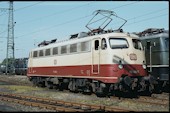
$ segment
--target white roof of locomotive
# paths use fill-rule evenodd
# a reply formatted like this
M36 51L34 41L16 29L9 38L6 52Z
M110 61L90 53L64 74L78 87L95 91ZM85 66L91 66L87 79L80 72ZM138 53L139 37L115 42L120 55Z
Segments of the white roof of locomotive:
M91 36L89 36L81 38L76 38L65 40L58 41L54 43L51 43L51 44L40 47L39 47L32 49L32 51L36 51L37 50L50 48L54 47L67 45L77 43L84 41L88 41L93 39L96 38L100 37L102 38L106 37L104 38L110 37L111 37L111 36L115 38L119 38L124 37L122 38L128 37L128 39L130 35L131 38L139 38L137 35L129 33L123 32L110 32L112 33L99 34Z

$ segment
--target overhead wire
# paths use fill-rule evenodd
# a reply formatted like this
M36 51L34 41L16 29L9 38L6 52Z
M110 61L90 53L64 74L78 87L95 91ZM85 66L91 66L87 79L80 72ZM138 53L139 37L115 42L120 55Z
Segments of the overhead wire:
M125 25L125 26L129 25L134 24L145 21L157 18L168 15L168 12L167 14L163 14L156 16L148 18L146 18L142 20L130 23Z
M20 8L19 8L15 10L14 11L14 12L17 11L30 7L34 6L43 2L45 1L43 1L33 4ZM0 34L4 33L8 31L8 30L9 29L5 30L1 32L0 33ZM1 15L0 15L1 17L4 13ZM6 12L6 14L7 14L7 13Z
M75 20L70 20L66 22L55 25L52 26L47 28L42 29L37 31L33 31L33 32L22 35L18 36L18 38L28 35L33 35L33 33L35 33L40 32L45 30L49 30L55 27L58 27L65 24L71 23L75 21L77 21L81 19L86 18L92 16L92 14L90 15L84 16L79 18L73 19Z
M7 8L3 8L3 12L0 16L4 16L3 15L8 13L6 11L9 9Z
M116 9L116 8L124 7L124 6L127 6L139 2L139 1L135 1L136 2L129 3L124 5L119 6L111 9ZM16 11L17 10L25 9L25 8L31 7L36 5L39 4L39 2L22 8L19 8L19 9L14 10ZM38 18L37 19L31 20L32 21L38 20L43 18L44 19L46 17L52 16L55 15L56 13L54 13L50 15L45 16ZM64 11L70 11L80 7L83 7L90 4L89 3L84 5L86 5L78 6L78 7L74 7L75 8L68 9ZM21 23L16 25L19 25L30 22L30 21L26 21L27 22ZM0 33L1 34L7 32L7 30ZM75 19L75 21L78 19ZM67 24L68 22L66 22ZM58 13L58 12L57 13ZM61 12L60 12L61 13ZM63 12L62 13L63 13ZM74 21L74 20L73 20Z
M34 31L30 33L18 36L19 38L27 35L32 35L34 33L40 32L41 31L48 30L52 28L60 26L66 24L70 23L74 21L78 21L77 20L85 18L90 16L92 15L88 15L88 16L81 17L73 20L70 20L66 22L60 24L54 25L50 27L46 28L36 31ZM131 19L137 18L151 14L153 14L153 13L161 11L167 9L166 7L165 9L163 9L159 10L144 14L145 15L142 15L128 19L129 20L133 20ZM135 1L135 2L130 3L123 5L122 5L118 7L112 8L113 9L119 8L130 5L136 3L140 2L139 1ZM51 16L57 14L55 13L53 14L51 14ZM76 6L75 8L71 8L73 9L77 8ZM83 6L85 6L84 4ZM81 7L80 5L79 7ZM65 11L67 11L66 9Z
M19 8L13 11L19 11L26 8L34 6L38 4L40 4L46 1L40 1L40 2L33 4L20 8Z
M152 14L156 12L160 12L161 11L169 9L167 8L163 8L165 9L161 9L147 13L139 16L127 19L128 20L132 20L132 19L141 17Z
M60 13L64 14L62 13L67 12L75 9L89 5L89 4L92 2L88 3L87 4L76 7L71 8L60 12L56 12L52 14L48 15L38 18L28 21L18 24L17 25L25 24L26 23L27 24L32 21L38 20L43 18L44 20L45 18L46 17L53 16L57 14L57 13L61 14ZM38 4L40 3L35 3L37 4L33 4L22 8L16 9L17 10L25 9L26 8L37 5ZM6 30L0 33L1 34L6 32L9 30Z
M35 3L21 8L19 8L13 11L16 12L14 11L19 11L26 8L34 6L43 2L45 1L40 1L42 2ZM7 14L7 12L0 15L1 16L5 14ZM6 8L6 10L9 10L9 8Z
M58 14L62 14L67 12L70 11L71 11L75 9L83 7L89 5L91 3L87 3L87 4L76 7L70 8L63 11L53 13L53 14L48 15L44 16L34 19L30 20L17 24L18 25L28 24L28 23L37 21L41 19L42 20L43 19L47 19L47 17L54 16Z
M54 27L59 27L60 26L68 23L70 23L74 21L76 21L80 19L82 19L93 15L89 15L84 17L81 17L74 20L71 20L60 24L58 24L51 27L46 28L36 31L30 33L36 33L41 31L48 30ZM136 18L136 19L141 17L145 15L148 15L151 14L151 13L147 13L139 16L141 16L134 17L127 20L132 20L133 18ZM22 37L26 35L33 35L29 33L24 35L21 35L17 37ZM157 10L157 11L152 12L152 13L156 13L162 10L165 10L165 9ZM158 16L155 16L153 18ZM124 24L127 25L127 24ZM166 8L167 9L167 8ZM137 23L137 22L136 22ZM132 24L132 23L131 24Z
M1 35L2 33L6 32L7 26L8 26L7 21L8 23L7 18L7 16L2 17L4 18L0 18L0 19L2 22L0 25L0 26L4 26L0 29L4 31L0 32ZM5 23L6 23L6 24L5 25ZM3 28L5 29L2 29ZM0 35L0 37L1 37L1 36Z
M65 24L70 23L74 21L78 21L77 20L85 18L93 15L92 13L91 15L90 15L83 17L78 18L73 20L68 21L64 23L58 24L48 28L45 28L44 29L32 32L30 33L35 33L46 30L47 29L47 30L52 28L60 26ZM140 1L136 1L131 3L130 3L123 5L122 5L118 7L112 8L113 9L114 9L126 6L139 2ZM22 37L26 35L33 35L29 33L28 34L17 36L19 37L17 38Z
M88 2L87 4L80 6L72 8L66 10L65 9L63 13L63 11L61 12L56 12L52 14L45 16L35 19L31 20L32 21L33 21L41 19L45 19L45 17L53 16L57 14L55 13L62 13L62 14L67 11L67 12L78 8L81 7L83 7L90 4ZM132 4L137 3L135 2L132 3L120 6L121 7ZM26 21L26 22L18 24L16 25L18 25L30 22L31 21ZM114 8L118 8L120 7L116 7Z
M119 8L130 5L137 3L141 2L140 1L137 1L130 3L116 7L109 9L110 10Z
M127 19L127 23L132 20L142 17L148 15L154 14L168 9L169 8L165 8L161 9L147 13L146 13L142 15L137 16ZM114 25L120 23L122 22L116 22L118 23L114 23ZM125 25L127 25L126 23Z

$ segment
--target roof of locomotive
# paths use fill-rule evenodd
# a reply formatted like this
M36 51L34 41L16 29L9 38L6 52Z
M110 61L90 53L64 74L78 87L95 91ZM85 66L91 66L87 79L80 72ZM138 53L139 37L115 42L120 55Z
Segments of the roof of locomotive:
M144 36L138 37L142 40L148 39L152 39L160 37L166 38L164 37L169 38L169 30L167 30L164 32L158 33Z
M64 40L58 41L54 43L53 43L43 46L32 49L32 51L43 49L52 48L50 47L66 45L70 44L77 43L84 41L88 41L99 37L105 38L103 37L107 38L111 37L118 38L122 37L124 38L128 38L126 37L131 38L138 38L138 39L140 38L136 35L131 33L125 32L110 32L112 33L95 34L97 35L88 36L80 38L76 38Z

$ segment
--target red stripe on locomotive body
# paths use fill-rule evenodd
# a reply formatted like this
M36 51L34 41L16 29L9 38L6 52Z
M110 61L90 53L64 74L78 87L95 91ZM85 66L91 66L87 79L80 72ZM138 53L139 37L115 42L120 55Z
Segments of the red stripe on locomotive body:
M123 65L123 69L119 69L118 66L118 64L115 64L111 65L100 65L98 74L96 71L95 74L92 70L92 66L90 65L69 66L65 66L47 67L34 67L28 68L28 71L27 75L31 77L32 76L36 76L53 77L61 77L86 78L97 80L101 81L105 83L114 83L118 82L118 78L122 76L121 75L125 74L129 76L147 76L147 74L146 70L143 69L142 65L135 65L137 64L131 65Z

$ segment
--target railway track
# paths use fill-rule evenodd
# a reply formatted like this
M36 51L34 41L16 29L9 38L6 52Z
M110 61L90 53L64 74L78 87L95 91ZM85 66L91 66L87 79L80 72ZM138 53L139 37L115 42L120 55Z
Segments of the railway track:
M140 103L146 104L157 105L165 106L169 105L168 102L169 104L169 100L165 98L157 98L160 97L162 95L161 93L158 97L154 95L151 97L144 96L140 96L140 97L136 99L137 98L132 99L126 98L121 98L118 100L122 100L122 101L126 100L136 102L136 101ZM119 98L114 96L113 96L110 98L114 99L118 99ZM17 85L15 82L15 84L10 82L11 85ZM168 94L163 94L165 95L166 95ZM4 82L6 82L5 80Z
M134 99L126 98L122 98L118 99L120 98L113 96L111 96L111 99L115 99L123 101L127 101L125 100L135 102L143 104L151 105L162 106L169 106L169 97L167 100L167 98L169 95L169 93L163 93L161 94L152 94L152 96L151 97L145 96L141 96L138 98L132 98ZM71 104L67 102L58 101L58 103L56 102L50 101L52 100L48 100L48 102L54 102L50 105L65 103L63 106L66 104L67 108L69 106L71 107L73 105L76 105L75 107L77 107L80 111L82 107L83 109L83 111L93 111L97 110L102 111L116 111L116 109L118 109L117 107L113 107L111 108L107 106L101 106L99 107L98 105L98 109L96 109L92 110L90 106L89 108L88 105L81 105L79 103L73 103ZM122 108L121 108L118 110L117 111L121 111ZM161 97L167 97L165 98L159 98ZM44 103L46 102L47 103L47 100L45 100ZM1 96L0 99L2 99L2 96L0 95ZM80 106L78 107L77 105L76 104L77 104ZM25 102L26 104L28 103L26 102ZM70 108L69 111L71 111ZM61 104L60 107L62 106ZM124 110L127 111L129 110ZM130 111L132 111L131 109ZM88 109L85 109L86 108ZM73 107L74 108L74 106Z
M37 107L44 108L57 111L72 112L81 112L98 111L108 112L119 111L134 111L128 109L122 108L115 106L105 106L93 105L77 103L72 102L68 102L57 100L44 98L29 96L22 95L16 94L2 93L1 91L0 96L0 100L13 102L18 103L24 105Z
M168 94L170 93L166 93L164 92L160 94L152 94L152 98L156 98L166 100L168 100L170 95ZM167 97L168 97L168 98L167 99Z
M153 104L155 103L150 101L155 101L158 102L154 104L156 104L161 105L167 105L168 102L169 104L169 99L164 98L160 98L150 97L141 96L140 99L146 101L153 103Z
M111 99L118 99L122 101L126 100L129 101L140 103L145 104L155 105L160 106L169 106L169 100L167 99L163 99L151 97L140 96L139 98L132 98L134 99L126 98L121 98L113 96L112 95Z
M161 94L152 94L152 96L151 97L145 96L140 96L138 100L142 102L153 104L157 105L161 105L164 106L169 105L169 94L167 93L163 93Z

